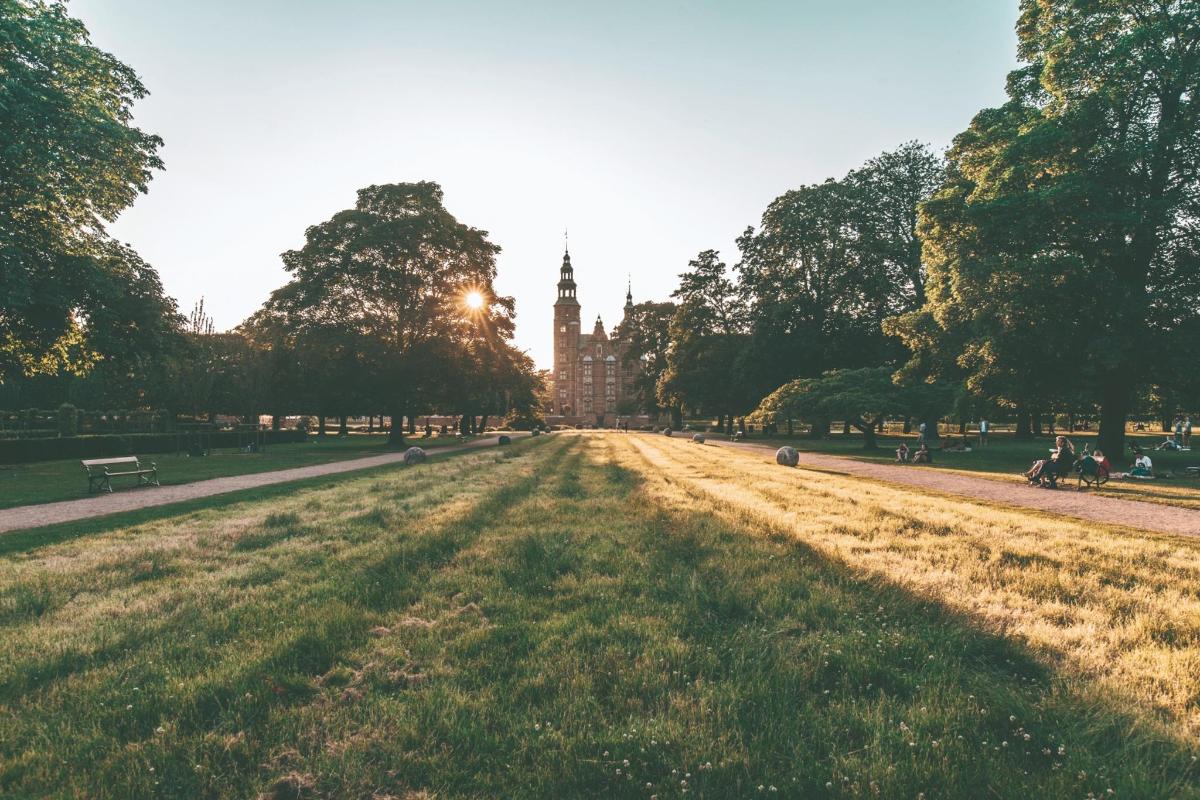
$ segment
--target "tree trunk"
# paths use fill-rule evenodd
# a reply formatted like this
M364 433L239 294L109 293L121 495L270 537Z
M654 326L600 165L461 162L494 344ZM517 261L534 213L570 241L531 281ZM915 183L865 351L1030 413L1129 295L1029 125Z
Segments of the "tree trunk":
M368 417L368 432L369 434L374 432L374 414L369 414Z
M912 430L912 421L911 417L906 416L903 421L903 425L902 432L905 434L911 434Z
M794 430L793 419L789 417L786 424L787 434L790 439L794 435Z
M318 416L318 436L323 437L326 435L326 418L323 414Z
M389 447L405 447L403 424L402 426L402 413L397 409L390 412L390 424L388 440Z
M744 436L746 433L746 425L744 417L739 417L737 422L739 432Z
M865 421L860 419L852 423L853 427L862 432L864 437L864 443L863 448L867 450L873 450L878 449L875 430L878 420Z
M1014 439L1021 440L1026 440L1031 438L1030 414L1026 411L1022 409L1018 409L1016 416L1016 423L1014 435Z
M272 422L271 424L272 430L277 431L281 430L282 426L282 416L278 414L274 414L272 417Z
M484 414L481 418L479 426L479 431L482 432L486 431L487 423L490 415Z
M670 407L671 427L677 430L682 428L683 420L682 406L678 405Z
M829 430L830 420L823 418L817 418L812 421L808 435L810 439L818 440L824 438Z
M469 434L469 422L468 415L464 414L460 416L459 423L459 434L465 436Z
M1130 403L1129 392L1126 381L1122 375L1115 375L1107 380L1102 389L1102 400L1099 430L1097 444L1111 460L1124 460L1125 429Z
M347 425L348 417L345 415L340 415L339 418L338 436L344 436L348 434L348 429Z
M850 435L852 426L850 420L843 421L843 429L842 433L846 436Z
M1031 418L1032 436L1039 437L1043 435L1043 420L1041 412L1033 412Z
M1068 413L1067 417L1068 431L1072 434L1076 433L1076 424L1075 417L1074 413Z

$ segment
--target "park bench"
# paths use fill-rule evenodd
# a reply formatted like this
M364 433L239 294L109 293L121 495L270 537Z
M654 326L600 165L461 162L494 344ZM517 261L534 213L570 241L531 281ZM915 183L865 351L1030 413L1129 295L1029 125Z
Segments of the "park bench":
M136 456L82 460L81 463L87 473L89 484L89 493L101 491L112 492L111 477L136 476L138 486L159 486L156 463L151 461L149 468L144 468Z

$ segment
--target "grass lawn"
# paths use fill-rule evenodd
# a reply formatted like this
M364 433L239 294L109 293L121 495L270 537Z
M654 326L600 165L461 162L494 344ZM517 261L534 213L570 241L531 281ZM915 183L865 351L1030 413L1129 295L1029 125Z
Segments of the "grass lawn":
M946 500L828 474L782 469L755 455L661 436L565 434L230 505L98 528L85 538L7 551L0 566L0 796L352 798L431 798L1052 797L1200 797L1200 542L1129 532Z
M1200 479L1183 475L1184 466L1200 466L1200 435L1195 438L1197 448L1189 452L1152 451L1164 438L1164 434L1130 434L1128 438L1141 444L1153 461L1156 472L1170 471L1173 477L1151 480L1112 480L1099 490L1107 496L1167 504L1200 510ZM1049 437L1026 440L1014 440L1009 433L992 434L987 448L977 447L977 436L967 436L973 452L963 453L935 451L934 465L912 465L918 469L935 469L977 474L982 477L1022 482L1022 474L1036 458L1045 458L1055 441ZM813 440L803 436L750 436L746 441L777 446L788 444L800 450L850 457L862 460L895 463L895 448L904 440L915 451L916 434L878 436L879 450L864 451L862 435L856 432L849 435L833 434L823 440ZM1067 434L1078 451L1085 445L1090 449L1095 446L1095 433ZM1112 458L1119 471L1124 471L1127 465L1125 460ZM705 434L713 438L726 438L719 434ZM962 438L955 434L953 440Z
M164 485L184 483L210 478L246 474L311 465L381 454L388 451L386 434L352 434L345 437L329 436L322 438L312 435L306 443L271 445L262 453L243 453L228 449L217 450L207 457L192 458L185 455L155 454L141 456L144 462L154 461L158 464L160 482ZM79 459L62 460L0 466L0 508L88 497L88 483ZM455 436L426 438L418 435L408 440L425 448L457 444ZM137 484L130 478L114 480L114 491L129 490Z

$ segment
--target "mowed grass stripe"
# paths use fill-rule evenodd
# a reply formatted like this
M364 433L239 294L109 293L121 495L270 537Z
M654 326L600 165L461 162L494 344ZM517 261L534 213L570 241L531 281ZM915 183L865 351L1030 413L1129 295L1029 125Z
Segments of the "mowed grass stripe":
M174 535L232 537L212 560L176 561L171 573L127 586L179 584L178 593L147 595L133 615L152 625L155 601L189 606L188 624L137 643L121 661L83 667L3 710L18 736L1 745L0 794L106 797L534 798L841 797L1083 797L1112 790L1122 797L1195 796L1190 753L1170 737L1127 736L1137 717L1069 690L1055 671L1014 642L887 580L873 579L789 535L772 534L754 516L705 495L677 474L650 467L630 436L561 436L541 447L437 465L410 494L375 477L185 520ZM23 564L28 579L96 556L73 541ZM150 530L98 538L102 550L148 543ZM18 625L46 658L54 649L35 637L42 618ZM75 606L114 602L99 591L77 596ZM93 614L78 627L95 630L105 617ZM48 624L67 612L66 605L43 616ZM234 544L246 535L262 537L251 546ZM258 590L254 570L268 570Z
M1169 735L1193 746L1200 729L1200 543L1188 538L1144 534L909 491L894 486L778 467L759 454L690 445L660 437L636 437L633 441L649 471L679 486L692 502L711 502L728 517L758 528L794 536L854 568L905 587L978 619L985 628L1022 640L1051 663L1063 663L1064 673L1113 693Z

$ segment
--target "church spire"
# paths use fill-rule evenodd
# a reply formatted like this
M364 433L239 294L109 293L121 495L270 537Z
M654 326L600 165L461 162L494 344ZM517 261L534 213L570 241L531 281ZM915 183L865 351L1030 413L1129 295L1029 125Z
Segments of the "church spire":
M631 282L631 277L628 277L626 300L624 308L625 316L628 317L632 312L634 307L632 295Z

